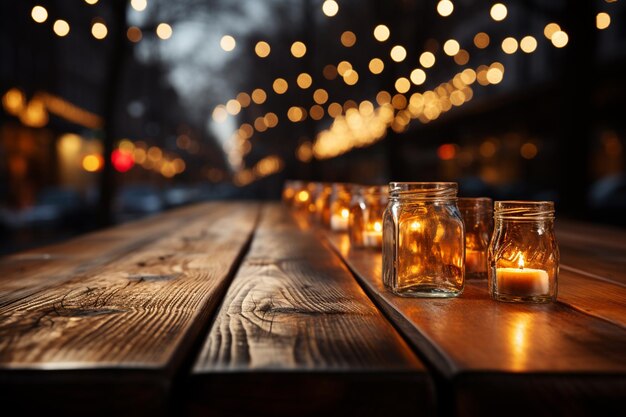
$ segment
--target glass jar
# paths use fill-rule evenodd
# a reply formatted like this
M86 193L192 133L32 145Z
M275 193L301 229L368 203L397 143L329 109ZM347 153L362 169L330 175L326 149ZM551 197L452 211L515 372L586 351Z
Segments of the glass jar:
M366 248L382 248L382 217L388 201L388 186L357 186L353 195L350 207L349 236L351 245L355 247Z
M455 297L463 292L465 282L464 277L464 226L456 203L457 184L448 182L416 182L412 183L392 182L389 186L389 202L383 216L383 284L396 295L415 297Z
M295 198L297 193L302 190L303 186L304 186L302 181L294 180L286 180L283 186L282 195L282 199L283 203L287 206L293 206Z
M554 203L549 201L496 201L494 214L495 226L489 249L489 289L491 297L497 301L543 303L555 301L557 296L557 283L559 268L559 251L553 228L554 222Z
M332 186L332 192L330 198L330 230L338 232L345 232L348 230L349 222L349 209L351 198L351 191L352 185L344 183L334 183Z
M330 199L332 192L332 185L328 183L322 183L322 188L319 193L315 201L316 208L315 211L315 220L327 228L331 227L330 226Z
M311 182L307 184L307 190L309 194L309 198L307 208L307 212L311 221L316 217L317 208L316 201L323 188L322 183L318 182Z
M492 231L493 219L493 204L491 198L459 198L457 202L458 207L465 226L465 275L466 279L470 279L474 278L483 279L487 279L488 263L488 249Z

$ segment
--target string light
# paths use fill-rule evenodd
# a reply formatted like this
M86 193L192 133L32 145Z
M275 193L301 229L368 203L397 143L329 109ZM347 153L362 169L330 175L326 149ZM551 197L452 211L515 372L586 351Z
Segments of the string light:
M105 24L101 22L95 22L92 26L91 32L94 37L95 38L99 40L103 39L107 36L108 30Z
M385 25L381 24L376 26L373 33L376 40L380 42L383 42L387 40L390 36L390 31L388 27Z
M486 33L482 32L478 32L474 37L474 44L477 48L482 49L484 49L489 46L490 40L489 36Z
M267 42L263 41L259 41L255 46L255 54L261 58L265 58L269 55L271 51L271 47L270 46Z
M306 48L305 44L299 41L297 41L292 44L291 48L291 52L294 57L299 58L303 57L306 53Z
M33 7L31 12L31 16L34 21L38 23L42 23L46 21L48 17L48 13L46 9L42 6L38 5Z
M512 37L506 37L502 42L501 46L503 51L507 54L512 54L516 52L518 48L518 43L516 39Z
M608 28L611 22L611 19L609 14L604 12L601 12L596 15L596 27L601 30Z
M236 46L236 42L233 36L228 35L225 35L221 38L220 43L220 47L225 51L229 52L233 50Z
M297 79L297 83L300 88L305 89L309 88L312 84L312 78L309 74L305 73L302 73L298 75Z
M561 30L560 26L556 23L549 23L545 26L544 31L544 35L547 39L551 40L554 33L555 33Z
M56 20L53 26L53 30L57 36L61 37L65 37L70 31L70 27L68 23L64 20Z
M287 81L282 78L277 78L273 83L273 90L278 94L283 94L287 91L288 87L288 85Z
M423 70L418 68L419 69L414 69L411 73L410 78L412 83L416 85L420 85L424 83L426 79L426 74Z
M396 90L400 93L403 94L409 91L411 85L410 81L406 78L405 77L401 77L396 80L395 85Z
M161 23L157 26L156 31L156 33L159 38L163 40L167 40L168 39L172 36L173 32L172 28L169 24L165 23ZM231 37L233 43L232 46L231 51L234 47L234 38ZM222 47L226 50L227 50L223 45ZM223 37L222 40L224 39Z
M527 53L531 53L535 51L537 47L537 41L534 37L529 35L530 36L525 36L520 42L520 47L523 52Z
M258 88L254 90L253 91L251 95L252 101L256 104L262 104L266 101L267 97L267 95L263 89Z
M353 32L349 31L346 31L342 33L341 38L341 42L343 46L348 47L353 47L356 42L356 36Z
M449 56L453 56L457 54L459 52L460 48L459 42L453 39L450 39L445 42L443 48L445 53Z
M147 5L147 1L145 0L131 0L131 2L130 3L132 8L136 11L140 12L146 9Z
M508 11L505 5L501 3L496 3L491 7L490 11L490 15L493 20L498 22L503 20L506 18Z
M337 14L339 10L339 6L337 2L333 0L325 0L322 6L322 10L325 15L329 17L333 17Z
M407 55L406 49L402 46L400 45L396 45L391 49L390 54L392 60L396 62L400 62L404 61Z
M141 31L138 27L132 26L128 28L127 33L127 37L131 42L135 43L140 42L143 36Z
M569 38L566 32L560 30L555 32L552 35L551 40L554 46L558 48L562 48L566 46L568 42Z
M428 68L433 67L436 61L435 57L433 53L427 51L421 54L419 60L420 64L425 68Z
M441 0L437 5L437 11L441 16L446 17L451 15L454 9L454 6L452 2L448 0Z

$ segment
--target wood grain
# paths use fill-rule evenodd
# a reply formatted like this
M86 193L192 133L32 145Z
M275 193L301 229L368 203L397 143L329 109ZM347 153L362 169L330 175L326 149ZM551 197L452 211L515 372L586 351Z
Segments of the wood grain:
M429 379L422 365L403 340L369 300L340 260L310 232L300 230L282 207L270 204L264 211L250 251L230 287L194 368L190 384L192 411L198 414L209 411L217 415L308 415L367 415L410 410L413 415L429 415L432 411L432 395Z
M572 286L567 275L559 282L564 294L559 296L560 303L544 305L512 304L494 302L489 298L485 282L468 281L464 294L457 299L413 299L394 296L383 288L381 277L381 254L370 251L350 250L346 235L327 235L330 244L339 252L370 294L411 342L444 377L451 384L446 387L453 395L450 399L456 415L566 415L575 409L574 416L606 411L613 407L626 405L626 329L618 324L623 318L624 306L600 306L602 298L598 292L592 297L597 316L605 314L604 308L616 311L617 317L611 322L596 318L572 308L567 304L589 305L577 286L583 285L578 278ZM593 288L593 283L587 282L587 289Z
M557 221L556 225L557 237L561 254L561 262L562 268L579 274L618 283L626 287L626 231L610 227L573 222Z
M0 307L0 392L11 393L9 400L19 402L29 397L35 388L41 399L47 393L49 402L42 405L46 410L55 408L64 412L94 402L100 405L97 414L127 413L127 409L114 407L124 405L144 415L156 412L162 415L173 376L223 294L237 260L246 246L255 227L259 209L257 204L208 204L198 209L205 213L193 221L175 222L177 228L142 246L97 268L77 273L69 278ZM121 398L108 402L108 391L123 393L123 387L133 389ZM65 403L72 397L79 405ZM65 398L54 397L60 392L65 392ZM78 390L61 390L64 385Z

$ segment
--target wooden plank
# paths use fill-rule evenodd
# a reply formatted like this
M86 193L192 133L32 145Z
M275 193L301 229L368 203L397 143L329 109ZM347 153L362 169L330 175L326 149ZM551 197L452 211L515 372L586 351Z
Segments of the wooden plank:
M598 279L608 280L626 286L626 232L617 228L566 221L557 221L556 226L557 236L561 254L561 265L563 269L582 274Z
M210 204L200 208L205 214L195 220L179 224L177 229L99 268L78 274L43 291L38 291L0 308L0 391L6 396L2 406L11 408L7 404L55 413L144 415L165 413L172 379L219 301L249 240L257 222L259 206L253 203L243 204L219 204L220 209L213 211ZM109 392L121 395L110 401ZM28 401L35 391L37 402Z
M453 299L412 299L395 296L384 289L381 278L382 262L380 252L350 250L346 235L328 235L329 243L338 251L366 289L410 341L448 382L445 389L451 393L452 412L457 415L598 415L626 404L626 328L582 313L563 302L544 305L512 304L494 302L489 298L485 281L468 281L463 296ZM573 291L566 276L559 285L567 292Z
M367 297L337 256L322 244L311 231L300 231L285 209L271 204L264 211L250 251L229 289L193 369L188 388L191 411L195 414L275 416L308 415L385 415L400 412L422 415L431 415L433 402L430 380L421 363L398 334Z

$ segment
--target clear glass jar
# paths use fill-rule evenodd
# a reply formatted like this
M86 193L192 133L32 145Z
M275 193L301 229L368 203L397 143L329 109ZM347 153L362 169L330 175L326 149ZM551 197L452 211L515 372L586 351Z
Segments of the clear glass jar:
M491 199L482 197L483 198L459 198L457 202L458 207L465 226L465 275L466 279L486 279L488 268L488 249L492 231L493 223L493 203Z
M456 203L457 184L448 182L416 182L412 183L392 182L389 186L390 197L383 219L383 284L397 295L413 297L455 297L463 292L465 282L464 277L464 226Z
M347 232L349 224L349 209L351 198L352 185L344 183L332 183L332 190L330 198L330 230L338 232Z
M549 201L496 201L494 214L495 226L489 249L489 290L492 298L499 301L541 303L556 301L559 266L559 251L554 232L554 203Z
M321 188L315 200L315 213L314 220L318 222L326 227L329 227L330 221L330 198L332 191L332 185L328 183L322 183Z
M282 200L285 205L289 206L293 206L295 199L297 193L302 190L304 186L303 182L298 180L286 180L283 186L282 195Z
M354 191L350 207L349 234L351 245L355 247L366 248L382 248L382 219L384 211L388 202L388 186L357 186Z

